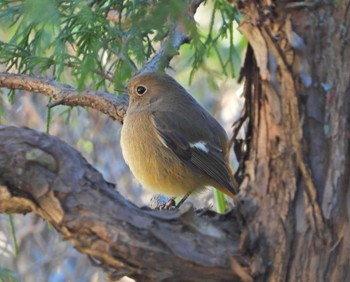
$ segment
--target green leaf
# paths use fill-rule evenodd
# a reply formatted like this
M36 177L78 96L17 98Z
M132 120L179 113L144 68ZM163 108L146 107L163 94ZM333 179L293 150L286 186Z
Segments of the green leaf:
M216 189L214 191L214 197L215 201L216 209L218 213L224 213L227 209L226 201L225 196L222 192Z

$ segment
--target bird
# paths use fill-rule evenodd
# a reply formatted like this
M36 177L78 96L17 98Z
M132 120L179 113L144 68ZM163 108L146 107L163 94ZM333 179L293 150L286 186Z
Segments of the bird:
M123 120L123 124L121 132L121 144L122 154L132 173L142 186L157 193L168 196L174 199L179 196L187 198L190 194L200 192L208 186L212 186L232 198L237 192L238 186L234 178L234 173L230 164L228 136L223 128L211 114L207 111L172 77L162 72L146 72L134 75L127 84L127 91L129 98L129 105Z

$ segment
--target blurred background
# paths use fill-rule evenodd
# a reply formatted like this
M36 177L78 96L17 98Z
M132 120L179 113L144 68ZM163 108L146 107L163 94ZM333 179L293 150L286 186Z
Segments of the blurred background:
M178 55L172 61L168 72L181 84L208 110L217 118L227 131L228 135L232 137L232 124L239 117L243 102L240 96L242 86L236 83L247 41L236 30L237 24L233 19L229 20L223 16L224 9L235 9L224 1L208 1L199 7L195 16L196 24L196 32L192 43L182 46ZM123 159L120 148L120 135L121 125L99 112L88 109L57 106L49 112L46 106L49 101L44 95L19 91L13 92L6 89L0 89L0 124L22 126L31 128L57 136L78 150L95 168L101 172L106 180L117 184L118 191L130 201L140 206L150 204L152 193L143 189L133 177ZM72 281L104 281L103 273L97 268L93 266L88 258L78 252L44 221L32 214L26 215L0 215L0 281L47 281L51 282ZM9 23L8 7L26 2L24 1L0 1L0 70L18 73L27 73L41 77L56 79L60 82L84 89L100 89L115 93L125 83L132 72L110 67L108 51L97 50L98 58L104 67L109 67L107 74L112 73L112 81L96 81L93 77L97 75L90 71L82 80L83 73L72 73L72 69L66 70L63 66L58 75L57 68L63 64L50 65L44 70L38 68L34 60L32 69L21 67L20 63L11 65L9 50L9 45L17 43L19 39L14 40L19 29L19 25L24 23L25 15L19 20ZM191 196L190 200L197 207L213 208L212 190L208 190L200 195ZM34 15L43 11L48 14L54 1L30 0L24 7L29 10L35 8ZM76 9L84 7L96 11L95 4L89 1L78 1ZM114 7L142 1L96 1L109 3L118 2ZM149 37L155 39L154 47L155 51L161 42L156 40L157 32ZM54 28L44 31L54 38L57 34ZM161 5L163 1L144 1L148 5ZM83 58L87 53L76 54L77 58ZM119 281L134 281L127 277ZM220 34L226 32L223 28L227 29L226 37ZM114 28L112 21L106 23ZM137 66L142 66L142 58ZM138 56L130 54L133 59ZM232 15L226 12L226 17ZM21 57L22 63L26 58Z

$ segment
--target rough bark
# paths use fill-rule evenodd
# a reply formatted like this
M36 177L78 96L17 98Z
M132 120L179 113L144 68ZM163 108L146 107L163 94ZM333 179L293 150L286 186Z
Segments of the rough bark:
M252 276L261 281L350 281L350 264L349 185L349 144L348 137L350 53L348 46L349 30L349 1L316 1L310 2L266 1L246 1L237 3L243 14L240 30L246 35L253 50L256 65L247 66L244 70L248 82L246 95L250 117L249 126L252 137L246 163L246 177L241 186L241 196L245 203L242 207L242 212L249 221L248 228L250 232L252 259L251 264Z
M198 216L189 205L178 211L155 211L147 208L141 209L121 197L112 184L106 182L98 172L88 164L78 152L57 138L25 128L9 127L1 127L0 135L0 213L23 213L34 212L49 222L80 251L90 256L104 268L111 278L116 279L126 275L141 281L252 281L248 273L246 260L239 252L239 223L232 219L232 213L222 216L203 210Z

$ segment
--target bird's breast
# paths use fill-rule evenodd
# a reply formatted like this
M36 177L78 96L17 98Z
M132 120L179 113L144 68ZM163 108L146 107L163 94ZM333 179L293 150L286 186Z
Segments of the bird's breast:
M142 185L156 192L171 196L179 196L198 189L205 185L200 180L201 176L198 176L193 170L188 168L173 152L162 143L150 119L150 115L147 112L128 115L125 119L121 134L121 145L123 156L135 177Z

